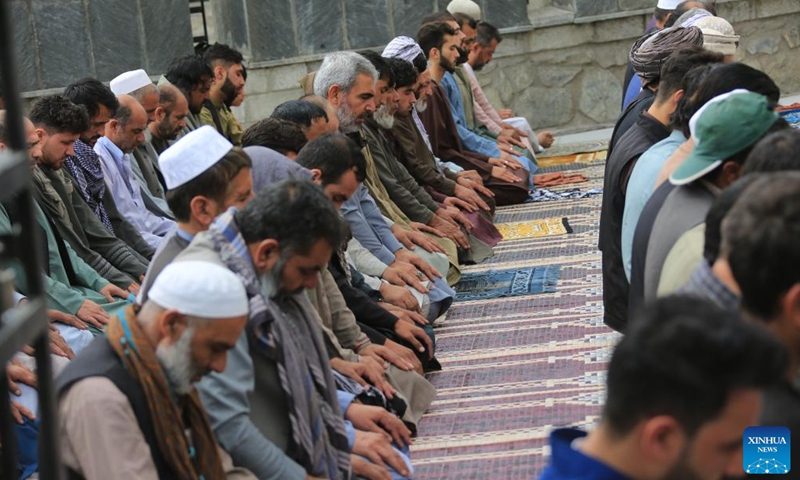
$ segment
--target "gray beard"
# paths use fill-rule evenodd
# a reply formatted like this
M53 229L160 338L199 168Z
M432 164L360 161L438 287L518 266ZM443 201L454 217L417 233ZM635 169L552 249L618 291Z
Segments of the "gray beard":
M394 116L389 113L389 110L386 104L383 104L375 113L374 118L377 123L383 128L389 130L393 128L395 121Z
M297 292L286 292L281 283L281 279L283 271L288 260L288 258L283 258L283 254L278 262L272 270L261 275L260 280L262 292L268 299L273 300L279 303L289 297L295 294L300 293L301 289Z
M427 109L428 105L428 103L427 98L422 98L416 101L414 108L415 108L419 114L423 112Z
M168 382L174 392L179 395L186 395L192 392L193 386L192 379L198 375L206 372L201 372L192 364L191 351L191 341L195 331L195 327L188 326L175 343L168 346L160 346L156 348L156 355L161 365Z
M359 127L356 123L356 117L353 111L344 100L340 105L337 114L339 121L339 129L341 133L348 134L353 133L358 131Z

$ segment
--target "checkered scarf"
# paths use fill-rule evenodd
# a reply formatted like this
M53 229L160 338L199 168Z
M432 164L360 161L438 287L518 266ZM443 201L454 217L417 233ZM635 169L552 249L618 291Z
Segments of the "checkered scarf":
M336 394L336 389L319 325L310 308L305 310L295 297L267 298L252 263L244 240L235 222L235 207L215 219L208 232L220 257L227 267L243 279L249 299L249 312L248 332L251 349L273 360L277 364L281 387L288 405L288 412L292 429L288 454L312 475L336 480L350 478L350 449Z
M110 231L115 233L103 203L103 197L105 193L105 185L104 178L99 157L92 148L81 140L77 140L74 145L74 151L75 155L67 158L64 164L78 185L81 195L95 214Z

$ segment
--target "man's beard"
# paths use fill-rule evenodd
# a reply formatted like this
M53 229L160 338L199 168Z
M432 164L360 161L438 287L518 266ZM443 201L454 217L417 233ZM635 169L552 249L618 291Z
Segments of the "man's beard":
M423 112L427 109L428 105L428 101L427 97L423 97L418 99L414 106L418 113L422 113Z
M383 128L389 130L393 128L395 122L394 115L391 114L389 108L387 104L383 104L377 110L374 115L375 121Z
M50 170L56 171L61 169L66 158L66 156L59 161L54 161L50 155L49 156L43 148L41 157L37 157L37 162Z
M204 107L203 103L202 102L198 105L194 105L190 104L189 109L190 113L195 115L199 115Z
M169 384L174 392L179 395L186 395L192 392L193 386L193 379L209 373L204 369L200 369L193 365L193 361L191 353L191 343L195 330L194 326L187 326L177 341L170 345L156 347L156 354Z
M459 56L457 60L456 61L456 65L461 65L468 62L469 56L469 51L463 48L459 47L457 47L457 51L459 52Z
M180 129L175 129L169 121L170 116L166 116L163 120L156 125L156 130L160 139L164 140L174 140L179 135Z
M481 71L486 65L486 63L484 63L478 62L480 63L476 63L476 65L472 66L473 71Z
M271 271L261 274L260 281L262 288L262 292L270 299L280 303L285 300L294 295L301 293L305 289L301 287L294 291L287 291L282 284L282 276L287 263L291 255L282 252L281 257Z
M676 463L660 480L700 480L701 477L695 472L689 464L688 455L689 457L689 447L687 446L681 454L680 457Z
M86 138L82 136L78 139L90 147L94 147L95 143L96 144L97 140L103 136L101 135L97 135L90 137Z
M357 132L360 126L356 122L356 116L354 112L347 103L345 100L340 105L337 111L337 115L339 120L339 131L346 134Z
M446 72L453 73L455 70L455 65L452 63L446 58L444 56L440 56L440 60L439 63L440 67L444 69Z
M226 78L224 84L220 87L220 91L223 95L223 103L229 107L235 99L238 94L238 90L228 77Z

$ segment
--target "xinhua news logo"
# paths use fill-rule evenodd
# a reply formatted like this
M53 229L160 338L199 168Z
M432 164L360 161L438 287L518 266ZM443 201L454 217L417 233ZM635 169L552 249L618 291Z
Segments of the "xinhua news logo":
M743 437L743 467L746 474L775 474L779 475L786 474L791 470L791 434L789 429L785 427L750 427L745 430Z

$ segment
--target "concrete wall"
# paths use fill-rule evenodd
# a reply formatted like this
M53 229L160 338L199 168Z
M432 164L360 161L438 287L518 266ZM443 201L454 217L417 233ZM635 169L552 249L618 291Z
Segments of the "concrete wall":
M505 28L503 40L492 62L478 76L490 99L498 108L507 107L530 119L534 128L550 128L563 131L572 131L613 124L620 112L623 79L630 47L643 32L653 9L641 8L654 4L654 0L589 0L543 1L531 0L529 7L530 26ZM774 78L784 93L799 93L800 87L800 0L734 0L718 4L718 13L731 22L742 37L737 59L766 72ZM253 63L248 80L246 103L236 112L246 125L268 115L277 104L302 95L297 79L319 67L322 55L312 55L293 59Z

